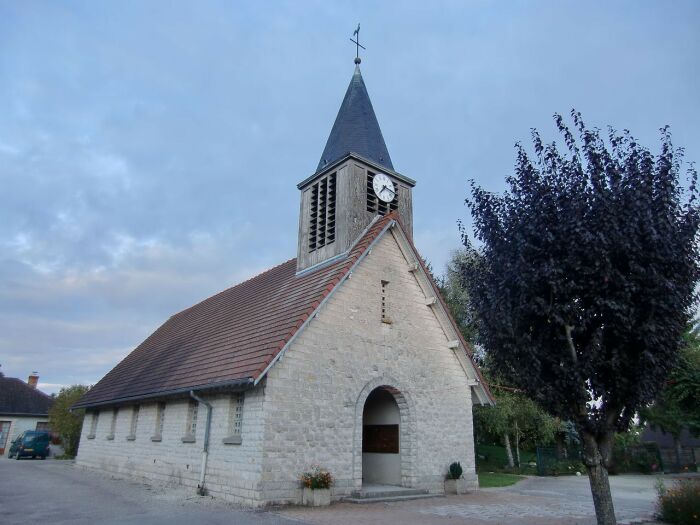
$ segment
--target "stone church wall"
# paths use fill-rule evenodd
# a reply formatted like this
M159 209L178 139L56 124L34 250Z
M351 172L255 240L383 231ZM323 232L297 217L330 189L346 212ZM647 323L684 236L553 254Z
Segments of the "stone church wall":
M434 313L392 234L388 232L334 294L268 374L264 404L265 416L262 478L263 498L268 503L300 502L299 474L315 463L329 469L336 479L333 496L336 500L362 487L362 413L366 397L376 386L387 385L396 389L401 416L400 438L402 485L442 492L444 478L451 462L460 460L466 476L476 488L470 385ZM388 281L386 297L388 324L381 321L381 280Z
M91 429L91 414L87 414L84 422L77 461L78 466L98 469L115 474L192 488L193 494L199 482L206 420L206 408L200 404L198 411L195 443L183 443L182 439L186 432L188 399L167 402L161 442L155 442L150 439L155 434L157 403L144 403L140 405L137 432L134 440L127 440L131 426L132 406L120 407L117 418L114 439L107 439L111 429L112 409L101 409L94 439L87 439ZM262 448L263 425L262 404L262 386L245 393L241 445L224 444L222 440L229 435L228 423L231 396L226 395L200 396L213 405L209 455L205 484L210 494L246 505L260 506L259 487L261 471L260 459Z
M348 280L343 283L256 388L245 393L241 445L231 445L221 442L229 433L230 396L204 396L213 406L209 461L205 482L210 494L250 506L301 502L300 474L316 463L330 470L337 480L332 492L335 500L362 488L362 416L365 401L375 387L390 386L400 411L401 484L442 493L444 477L451 462L460 461L468 478L476 488L470 389L466 376L426 298L391 232L387 232ZM94 438L90 440L91 414L86 415L77 462L79 466L166 484L176 484L196 490L199 478L207 409L200 405L195 443L183 443L187 422L188 400L168 401L161 442L151 441L156 425L157 403L141 403L136 438L129 441L132 407L120 407L113 439L109 439L112 409L101 410ZM381 280L387 281L386 306L390 324L381 321Z

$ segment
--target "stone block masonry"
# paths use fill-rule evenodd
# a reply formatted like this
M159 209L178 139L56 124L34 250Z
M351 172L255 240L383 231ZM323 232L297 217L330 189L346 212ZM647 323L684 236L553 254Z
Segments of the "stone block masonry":
M460 461L471 488L476 488L470 385L454 353L448 346L449 339L437 319L393 235L386 234L347 281L337 291L270 372L264 402L265 419L262 484L263 500L273 503L298 503L302 497L297 477L313 463L330 470L337 479L332 494L336 500L362 487L362 414L366 397L375 387L388 386L398 391L397 400L401 412L400 441L402 485L441 493L444 489L444 477L450 463ZM381 301L382 281L387 282L386 308L391 324L382 322Z
M114 439L108 439L111 427L112 409L101 410L94 438L88 439L91 425L91 411L86 415L77 460L78 465L161 483L191 487L194 493L199 480L206 416L204 407L199 406L195 442L183 443L187 428L189 399L182 399L166 403L161 441L151 441L156 429L157 403L144 403L140 405L137 429L133 440L128 439L131 428L132 406L119 408ZM263 430L262 400L264 387L246 392L240 445L224 444L223 440L229 436L229 414L231 403L231 395L201 396L213 406L209 458L205 481L208 490L212 495L250 506L260 506L261 458Z

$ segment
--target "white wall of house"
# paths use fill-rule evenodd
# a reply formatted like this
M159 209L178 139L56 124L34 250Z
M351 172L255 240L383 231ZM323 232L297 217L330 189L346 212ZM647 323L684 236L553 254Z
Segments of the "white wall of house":
M84 422L77 459L77 465L164 483L181 485L192 488L194 493L199 481L206 420L206 408L200 404L198 410L195 443L182 443L187 431L189 400L183 399L166 403L161 441L152 441L156 427L157 403L144 403L140 405L138 423L134 439L130 440L132 407L121 407L118 412L113 440L109 438L111 429L112 409L101 409L94 438L90 438L92 414L88 412ZM259 507L259 484L261 475L262 437L263 424L262 403L263 387L245 393L241 439L241 444L224 444L224 439L230 436L231 395L199 396L213 405L209 455L205 484L211 494L236 502Z
M10 423L9 437L6 442L3 457L7 457L11 443L15 439L23 432L26 430L35 430L38 422L48 422L48 417L24 416L0 415L0 421L9 421Z
M265 443L262 472L264 499L271 502L300 502L299 475L314 463L329 469L336 479L332 497L337 499L362 487L362 414L366 397L376 386L389 385L401 392L401 473L403 485L442 493L448 466L454 461L461 461L465 476L476 489L477 483L474 458L471 390L468 379L452 349L448 347L448 338L427 299L393 235L386 234L311 321L282 358L269 372L265 398ZM381 280L388 281L387 312L392 324L381 323Z

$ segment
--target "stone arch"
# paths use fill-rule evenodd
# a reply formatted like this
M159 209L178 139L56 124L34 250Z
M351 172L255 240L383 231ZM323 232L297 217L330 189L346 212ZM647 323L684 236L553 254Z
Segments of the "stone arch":
M399 436L401 459L401 485L405 487L414 487L416 482L415 467L416 424L414 403L407 391L398 381L389 376L380 376L369 381L362 389L357 398L355 406L353 452L353 477L355 488L359 490L362 486L362 446L363 414L366 401L370 394L378 388L382 388L392 394L399 409L400 422L399 427Z

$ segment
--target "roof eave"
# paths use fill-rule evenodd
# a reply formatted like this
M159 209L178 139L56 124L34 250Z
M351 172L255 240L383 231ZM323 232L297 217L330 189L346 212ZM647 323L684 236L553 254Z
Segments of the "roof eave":
M373 240L363 251L343 276L305 320L255 380L256 386L276 363L281 360L288 349L316 316L330 298L344 283L358 266L387 232L396 228L410 251L416 264L418 265L433 291L438 298L440 307L446 317L459 341L464 354L476 377L476 384L470 385L474 389L481 405L495 405L495 401L478 367L474 361L470 352L470 347L462 335L457 324L446 305L435 283L429 273L415 247L406 235L399 220L394 217L378 232ZM363 237L368 232L364 232L359 238Z
M415 263L430 286L438 301L439 307L451 326L454 334L457 338L459 342L459 346L476 376L476 385L471 385L475 390L480 403L478 404L494 406L495 400L478 366L474 361L471 346L465 339L460 330L458 325L450 311L441 294L438 287L424 263L412 241L407 236L401 224L400 220L396 220L397 229L400 234L402 240L406 244L413 256Z
M351 151L338 159L328 164L296 185L299 190L302 189L318 177L322 176L336 168L341 164L347 161L348 159L353 158L367 164L376 170L390 175L411 187L416 186L416 181L396 171Z
M79 402L71 406L70 410L122 405L131 404L138 401L143 401L147 400L151 401L162 398L177 397L188 395L190 391L200 392L202 393L220 391L241 391L249 389L254 386L254 381L252 377L238 380L211 383L197 386L185 387L139 395L121 397L103 401L83 403Z
M11 412L4 412L0 411L0 417L48 417L48 412L42 413L33 413Z

